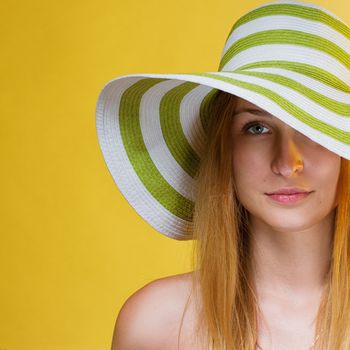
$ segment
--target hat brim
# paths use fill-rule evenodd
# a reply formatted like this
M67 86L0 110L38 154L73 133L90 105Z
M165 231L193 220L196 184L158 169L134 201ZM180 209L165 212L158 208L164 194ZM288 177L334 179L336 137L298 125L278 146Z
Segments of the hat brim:
M119 77L108 81L99 94L96 110L96 123L98 140L108 169L122 194L139 215L160 233L177 240L187 240L192 238L192 218L196 185L194 178L201 158L201 151L205 141L205 129L208 116L208 107L216 91L221 90L238 96L256 105L270 113L319 144L342 157L350 160L350 87L335 88L325 82L291 71L274 68L260 68L230 72L218 72L167 74L132 74Z

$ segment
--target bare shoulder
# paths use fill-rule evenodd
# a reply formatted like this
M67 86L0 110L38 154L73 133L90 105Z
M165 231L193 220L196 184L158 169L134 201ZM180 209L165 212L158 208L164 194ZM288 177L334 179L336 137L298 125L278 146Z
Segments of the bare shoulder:
M191 276L192 272L181 274L166 277L155 280L145 285L130 296L123 305L118 315L115 326L112 345L112 350L129 350L133 349L144 350L170 349L175 343L184 309L191 292ZM193 322L193 316L189 310L189 314L183 324L185 334L189 327Z

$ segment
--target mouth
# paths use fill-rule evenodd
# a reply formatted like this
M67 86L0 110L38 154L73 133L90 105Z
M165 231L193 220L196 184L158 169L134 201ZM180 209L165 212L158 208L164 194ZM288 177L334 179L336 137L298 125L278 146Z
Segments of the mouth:
M267 193L264 194L271 195L289 195L300 194L304 194L314 192L312 191L307 190L300 188L282 188L273 192Z
M279 203L287 204L291 203L292 204L300 201L308 197L313 191L309 192L302 192L282 193L272 193L270 194L266 193L267 196L272 200Z

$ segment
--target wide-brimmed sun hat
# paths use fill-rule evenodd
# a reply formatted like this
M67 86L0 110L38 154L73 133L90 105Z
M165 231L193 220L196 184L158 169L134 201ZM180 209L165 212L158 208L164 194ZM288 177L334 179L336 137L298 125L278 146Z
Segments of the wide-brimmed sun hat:
M192 239L192 220L196 187L195 175L198 169L206 136L206 126L210 117L208 112L210 104L219 89L249 101L277 117L312 140L344 158L350 159L350 28L342 19L321 6L299 1L271 1L254 8L236 21L228 35L217 72L178 73L172 74L131 74L118 77L107 82L99 93L96 109L96 119L97 135L104 159L115 182L126 199L141 217L160 233L178 240Z

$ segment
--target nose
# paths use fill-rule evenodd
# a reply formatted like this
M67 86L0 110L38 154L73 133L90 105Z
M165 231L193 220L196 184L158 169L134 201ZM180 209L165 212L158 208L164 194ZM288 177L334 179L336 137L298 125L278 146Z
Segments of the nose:
M289 126L286 132L282 133L276 141L275 148L275 152L272 163L271 167L273 172L279 175L286 177L291 177L303 171L304 165L304 161L303 156L296 144L295 139L296 131Z

